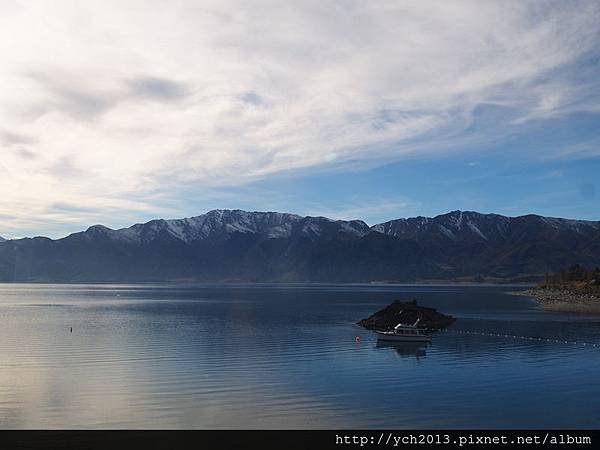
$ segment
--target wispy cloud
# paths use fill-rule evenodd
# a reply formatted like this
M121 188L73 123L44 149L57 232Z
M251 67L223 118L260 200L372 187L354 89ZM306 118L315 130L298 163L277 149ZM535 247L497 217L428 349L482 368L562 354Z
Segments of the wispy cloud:
M562 147L561 150L549 156L554 159L583 159L600 155L600 138L594 138Z
M177 100L186 96L188 89L185 84L166 79L146 76L143 76L127 80L127 83L134 95L145 98L160 100Z
M362 220L371 225L383 222L394 218L407 217L413 214L418 205L414 201L398 196L393 198L358 198L344 202L344 203L335 207L326 208L319 204L306 204L301 212L303 214L314 216L318 215L340 220Z
M422 155L444 155L499 136L503 132L575 112L600 112L598 65L600 6L597 2L522 1L518 2L444 1L414 2L300 2L223 0L206 2L153 0L16 3L0 15L0 42L11 43L0 47L0 144L4 148L0 184L5 201L0 213L22 218L3 221L0 233L23 227L27 216L54 221L73 220L67 215L49 215L51 205L66 204L95 209L99 216L114 213L134 216L136 211L161 211L160 203L190 184L211 187L238 185L291 170L346 170ZM478 114L484 104L492 114L483 124Z
M15 133L8 131L0 131L0 142L5 146L9 146L25 144L33 144L36 140L30 136L23 134Z

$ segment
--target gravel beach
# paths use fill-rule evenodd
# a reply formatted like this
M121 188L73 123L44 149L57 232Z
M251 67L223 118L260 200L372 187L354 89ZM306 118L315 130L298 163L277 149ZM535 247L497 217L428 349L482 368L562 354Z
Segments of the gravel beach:
M600 314L600 297L598 294L586 291L580 291L572 288L559 286L545 286L532 288L524 291L511 292L516 295L532 297L538 301L545 309L553 311Z

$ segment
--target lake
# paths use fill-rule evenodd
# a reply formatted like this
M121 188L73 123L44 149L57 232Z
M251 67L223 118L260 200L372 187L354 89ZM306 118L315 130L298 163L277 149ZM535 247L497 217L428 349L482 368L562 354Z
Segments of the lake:
M532 428L600 428L600 316L586 316L543 311L532 299L506 294L515 287L499 286L333 285L280 284L200 285L148 284L124 285L66 285L0 284L0 428ZM412 299L459 318L451 328L435 334L431 346L380 346L370 332L353 324L397 299Z

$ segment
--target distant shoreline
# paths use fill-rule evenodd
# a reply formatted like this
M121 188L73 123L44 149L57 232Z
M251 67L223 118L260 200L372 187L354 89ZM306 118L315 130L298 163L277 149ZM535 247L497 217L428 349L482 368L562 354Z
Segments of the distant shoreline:
M141 285L149 284L164 285L229 285L233 286L240 285L333 285L360 286L439 286L476 287L509 287L522 288L533 287L534 283L529 282L501 281L487 282L440 280L430 280L408 281L404 282L398 281L364 281L348 282L326 281L267 281L223 280L219 281L185 280L176 280L111 280L61 281L37 280L0 281L0 285L14 285L21 284L44 285Z
M534 298L543 308L549 311L568 312L591 314L600 314L600 296L594 293L577 291L567 286L539 286L527 290L511 292L514 295L525 296Z

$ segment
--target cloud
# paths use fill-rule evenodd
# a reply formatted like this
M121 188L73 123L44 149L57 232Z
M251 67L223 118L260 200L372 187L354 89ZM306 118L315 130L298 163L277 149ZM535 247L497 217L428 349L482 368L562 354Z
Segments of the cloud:
M87 119L94 118L107 111L116 104L116 99L108 92L103 92L94 87L90 87L70 75L62 73L33 72L29 74L30 79L39 85L46 96L36 103L32 104L30 111L32 118L37 119L46 114L57 112L69 115L74 119Z
M538 180L554 180L558 178L562 178L564 175L564 171L562 170L551 170L541 175L536 178Z
M263 104L263 100L259 95L254 92L244 92L240 97L241 101L245 103L257 106Z
M173 81L167 79L143 76L145 77L138 77L127 81L127 83L131 89L133 94L141 97L159 100L176 100L185 97L187 93L187 88L184 84Z
M590 139L584 140L571 145L565 146L557 153L550 156L554 159L582 159L599 156L600 154L600 138L595 137Z
M78 2L66 1L16 3L0 15L0 42L11 43L0 48L0 122L5 132L0 138L1 145L12 148L2 160L0 187L6 200L2 209L45 217L48 206L59 202L97 209L99 215L156 212L185 186L224 187L238 185L289 171L354 169L419 156L435 157L502 137L503 132L576 112L600 113L598 62L600 7L596 1L565 2L551 1L493 2L350 2L210 1L160 0L119 2L115 0ZM5 222L3 226L14 230L24 222Z
M16 149L16 154L20 157L24 159L34 159L38 157L38 155L34 152L23 147L20 147Z
M304 204L302 214L314 216L322 216L334 219L343 220L362 220L370 225L374 225L394 218L405 217L410 216L415 210L417 205L415 202L400 196L396 196L393 198L354 198L334 208L325 208L319 204Z
M31 137L24 134L9 132L11 131L2 131L0 134L0 141L3 145L8 146L23 144L31 144L35 143L35 139Z

